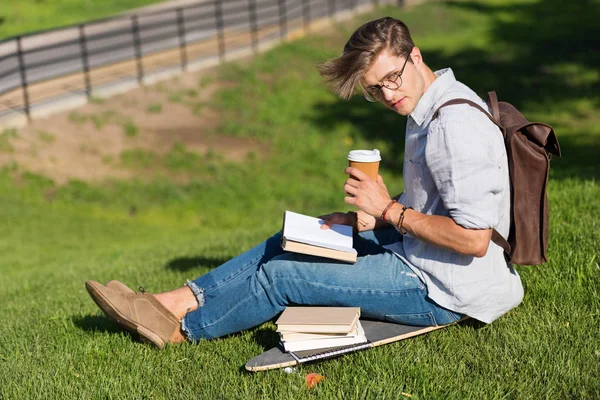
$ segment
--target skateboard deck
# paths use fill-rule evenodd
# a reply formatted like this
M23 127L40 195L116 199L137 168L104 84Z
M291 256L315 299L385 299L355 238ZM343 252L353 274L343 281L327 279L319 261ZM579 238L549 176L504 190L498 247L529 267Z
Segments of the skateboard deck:
M292 366L307 362L329 358L356 351L374 347L398 341L419 335L443 328L450 325L427 327L410 326L386 322L360 319L368 342L355 345L315 350L296 352L285 352L281 345L269 350L254 358L248 361L245 365L246 370L255 372L281 368Z

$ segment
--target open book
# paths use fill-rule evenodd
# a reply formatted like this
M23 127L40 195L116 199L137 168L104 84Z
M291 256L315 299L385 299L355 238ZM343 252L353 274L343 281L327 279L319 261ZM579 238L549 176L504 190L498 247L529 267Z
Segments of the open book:
M352 263L356 262L357 257L357 253L353 246L352 227L344 225L332 225L330 229L324 230L319 227L323 224L323 220L289 211L286 211L284 215L283 232L281 244L283 249L287 251L318 256L335 259Z

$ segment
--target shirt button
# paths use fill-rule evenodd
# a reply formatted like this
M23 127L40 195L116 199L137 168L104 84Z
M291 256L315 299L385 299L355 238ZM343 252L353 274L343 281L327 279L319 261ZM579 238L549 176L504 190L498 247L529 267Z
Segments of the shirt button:
M408 124L408 129L411 130L413 129L414 125L411 123Z

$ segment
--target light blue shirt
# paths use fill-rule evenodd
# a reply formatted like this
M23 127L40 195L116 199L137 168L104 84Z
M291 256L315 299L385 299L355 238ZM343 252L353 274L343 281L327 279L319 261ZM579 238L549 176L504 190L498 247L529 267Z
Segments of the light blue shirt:
M501 132L480 110L466 104L449 106L441 109L436 119L432 120L435 110L449 99L462 98L472 100L488 110L487 105L469 88L455 79L450 68L434 72L438 77L422 96L407 122L403 173L405 190L399 201L426 215L450 216L461 227L472 229L494 228L506 238L508 234L510 221L510 191L507 158ZM505 262L502 248L491 241L486 256L479 258L460 254L424 242L406 234L403 241L386 246L405 261L427 286L430 298L439 305L487 323L491 322L521 302L523 290L519 275Z

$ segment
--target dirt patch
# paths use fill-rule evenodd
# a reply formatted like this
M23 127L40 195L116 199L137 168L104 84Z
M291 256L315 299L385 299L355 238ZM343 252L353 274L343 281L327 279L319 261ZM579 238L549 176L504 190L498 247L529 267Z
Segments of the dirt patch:
M151 159L155 161L169 152L175 146L202 156L208 153L213 157L230 161L243 161L251 154L263 154L267 149L255 140L237 138L221 135L216 131L220 118L219 113L210 107L211 98L218 89L229 84L216 81L216 71L211 70L198 73L186 73L176 78L133 90L125 94L105 99L94 99L88 104L74 110L53 115L45 119L35 120L23 129L3 131L0 138L0 166L15 162L21 169L41 174L63 184L71 179L90 181L100 181L112 178L152 177L154 173L177 175L178 180L184 178L181 171L175 172L169 171L157 162L146 163L143 169L123 163L123 154L131 153L152 155Z

